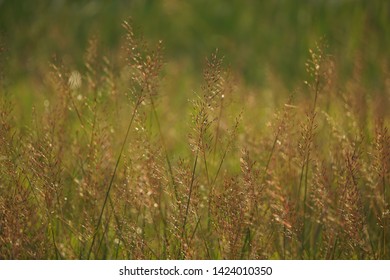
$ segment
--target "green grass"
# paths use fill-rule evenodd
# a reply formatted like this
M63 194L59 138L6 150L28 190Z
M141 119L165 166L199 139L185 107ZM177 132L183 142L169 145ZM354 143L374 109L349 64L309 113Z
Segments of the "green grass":
M0 155L0 259L389 259L389 168L390 160L389 131L389 81L387 15L386 2L376 0L369 7L362 1L331 4L321 1L294 6L291 1L275 1L259 5L257 1L247 5L234 1L228 6L216 1L205 10L203 0L191 4L143 2L105 4L101 1L69 3L60 10L44 0L35 9L46 12L40 20L27 4L2 3L1 26L4 35L1 42ZM67 19L72 14L75 20L59 34L60 25L55 19ZM132 7L133 22L122 22L126 7ZM22 33L17 33L27 25L34 27Z

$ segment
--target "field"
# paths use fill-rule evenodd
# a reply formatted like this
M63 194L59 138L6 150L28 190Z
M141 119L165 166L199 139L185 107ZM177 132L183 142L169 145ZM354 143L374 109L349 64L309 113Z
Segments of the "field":
M389 132L390 80L390 3L385 1L277 1L165 1L43 1L0 1L0 259L390 259L390 136Z

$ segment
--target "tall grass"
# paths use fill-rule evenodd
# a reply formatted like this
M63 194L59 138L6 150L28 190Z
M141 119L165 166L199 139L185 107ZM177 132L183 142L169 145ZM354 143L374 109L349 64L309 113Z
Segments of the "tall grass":
M269 110L262 93L254 94L240 81L239 73L225 67L226 62L217 49L204 61L203 82L192 92L185 93L189 100L184 109L170 105L179 93L169 91L166 85L170 74L163 56L163 45L161 41L152 47L135 33L130 22L123 22L124 35L122 52L109 57L101 51L98 38L92 38L86 51L84 65L78 68L65 65L60 59L53 60L44 87L53 94L41 106L37 103L27 128L19 125L17 113L13 112L12 93L8 91L5 81L7 73L1 74L0 133L0 258L5 259L389 259L389 178L390 148L388 112L379 109L389 100L386 86L383 93L373 93L362 81L360 60L356 61L354 77L346 81L337 78L337 62L321 42L308 52L307 77L302 77L302 86L290 95L279 93L285 101L278 105L274 112ZM283 87L275 82L275 90Z

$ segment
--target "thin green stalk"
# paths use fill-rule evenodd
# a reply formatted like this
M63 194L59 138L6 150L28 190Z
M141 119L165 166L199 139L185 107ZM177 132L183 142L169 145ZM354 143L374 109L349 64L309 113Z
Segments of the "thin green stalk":
M138 107L140 106L143 95L141 90L141 92L134 108L126 133L116 162L115 167L108 186L103 204L99 217L97 225L96 225L91 244L89 250L88 254L87 259L91 259L90 258L95 241L97 234L101 224L103 215L108 199L113 183L116 173L118 167L122 156L123 152L125 146L129 135L130 129L134 120Z
M275 150L276 144L277 143L280 131L280 129L278 129L278 131L274 139L270 154L269 155L266 165L264 169L262 183L261 185L263 185L265 181L266 175L268 171L269 165L272 158L273 154Z
M221 95L221 101L219 114L218 119L216 130L215 140L213 149L214 151L214 158L215 160L216 151L219 138L220 128L220 124L222 116L223 106L223 101L224 99Z
M285 121L286 121L287 117L287 109L285 109L283 116L279 123L277 132L274 139L270 154L269 154L266 165L264 169L263 175L262 178L261 186L265 183L266 177L269 167L272 157L275 151L277 141L279 140L280 135L282 131L282 126ZM287 103L291 103L292 101L292 97L291 95Z
M192 242L193 238L194 238L199 225L200 225L200 221L201 217L198 217L195 227L191 236L189 240L189 242Z
M116 214L114 206L110 195L109 197L109 201L114 218L116 225L119 238L119 242L118 245L119 248L119 244L121 240L123 244L126 245L126 242L123 236L122 229L122 227L120 223L118 215ZM125 251L128 259L128 255L126 250Z
M185 235L185 227L186 227L189 210L191 198L193 190L193 186L195 178L195 174L198 160L198 156L199 152L197 149L196 153L193 167L190 185L189 188L189 192L187 201L186 205L186 209L183 223L182 228L181 239L179 249L179 257L181 254L181 243Z
M117 247L115 253L115 260L119 259L118 258L119 251L120 245L120 241L121 243L120 239L117 245Z
M184 236L185 228L187 221L188 214L189 210L190 202L193 190L193 184L195 179L195 175L198 159L198 151L197 151L194 162L192 173L191 180L189 188L189 192L187 201L186 206L186 210L183 223L182 230L182 237Z
M175 197L178 201L178 195L176 183L174 178L172 166L168 153L167 147L165 141L165 139L162 132L159 120L155 106L154 101L152 97L150 97L152 108L152 109L156 122L160 137L164 151L166 160L168 167L168 171L172 182L173 190L174 188Z
M205 169L207 181L208 186L210 186L210 182L209 175L208 166L206 156L206 149L203 144L204 144L202 140L202 150L203 158Z
M239 124L238 118L237 117L236 122L234 127L229 141L225 149L222 157L219 163L219 165L216 173L212 182L212 185L214 185L218 177L224 161L230 148L232 145L234 138L234 136Z
M92 149L94 137L94 133L96 124L97 114L97 102L96 93L95 91L94 98L94 104L93 115L93 119L91 131L90 150L90 154L92 153Z
M84 123L82 119L81 115L78 109L70 92L69 93L69 97L73 106L75 109L75 111L82 127L84 130L85 128Z
M387 220L385 217L384 222L384 223L382 231L383 231L382 238L382 259L385 259L386 257L386 236L387 224ZM383 191L383 197L384 205L386 208L386 187L385 176L383 173L382 177Z
M338 241L338 237L336 237L334 242L333 246L332 250L333 248L331 255L331 256L332 261L335 257L336 249Z
M211 255L209 247L206 240L202 234L202 239L205 247L207 258L208 259L213 259L213 257ZM201 226L200 224L201 232L202 230Z
M283 259L286 260L286 227L287 226L283 225Z
M160 137L164 151L165 157L168 167L168 172L171 180L174 193L176 200L180 200L178 198L178 194L177 187L173 173L172 165L169 156L167 147L164 136L162 132L155 104L153 99L151 95L150 98L153 114L156 121L157 126ZM163 213L161 207L161 203L158 203L164 227L164 232L165 240L167 240L167 233L166 235L167 229L167 224L166 220L163 215Z
M102 226L103 228L103 232L100 241L98 243L98 247L96 253L96 254L100 254L99 253L101 249L103 244L103 240L107 237L106 234L108 230L110 221L111 219L112 212L110 212L110 214L108 218L105 223L106 224ZM103 254L102 259L106 259L105 252L103 252Z
M303 176L306 162L305 159L302 163L300 174L300 178L297 196L300 201L301 192L301 189L303 180ZM299 205L297 206L299 207ZM299 208L297 209L299 210Z
M32 185L32 183L27 175L26 174L26 178L29 186L32 192L34 197L36 200L39 207L43 208L46 213L49 223L48 223L50 230L50 232L52 236L52 240L55 251L56 259L63 259L59 250L57 244L55 237L53 226L52 217L48 208L40 205L38 197ZM23 173L27 174L26 172Z
M244 259L244 256L246 252L248 253L248 257L249 259L250 251L250 245L252 240L250 228L246 228L246 232L244 242L242 248L241 247L240 259Z
M303 258L303 253L305 249L305 241L306 219L306 215L307 207L306 202L307 198L308 180L308 175L310 156L312 137L314 128L314 124L316 113L315 111L316 109L317 100L319 92L319 85L320 81L319 76L317 76L315 86L315 96L313 105L309 121L309 126L307 134L307 138L310 137L310 141L307 143L306 150L306 156L302 165L300 181L299 187L299 191L298 195L300 195L300 191L301 187L304 168L306 168L305 173L304 189L303 210L303 226L302 230L301 249L301 258Z

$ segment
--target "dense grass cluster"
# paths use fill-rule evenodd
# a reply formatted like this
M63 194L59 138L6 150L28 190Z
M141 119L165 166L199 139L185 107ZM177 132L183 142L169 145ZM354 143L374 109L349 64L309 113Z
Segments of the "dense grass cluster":
M203 81L189 96L188 106L176 113L174 103L181 93L169 91L169 64L164 59L162 41L152 48L134 34L131 24L124 22L125 36L122 51L112 60L101 52L97 39L90 39L82 69L70 69L59 60L53 60L50 73L45 73L45 86L50 95L32 111L32 122L27 126L20 126L13 111L12 94L5 85L6 70L1 76L0 137L0 259L390 259L389 201L390 149L387 107L390 87L389 72L384 68L385 86L382 93L373 93L361 83L361 64L357 60L353 77L341 84L337 78L337 62L328 52L322 40L308 52L307 77L302 77L302 87L287 95L273 74L268 75L274 90L269 94L279 94L284 101L275 107L265 105L265 94L256 94L243 83L233 69L225 68L224 60L217 49L204 62ZM180 73L175 73L173 79L180 79Z

